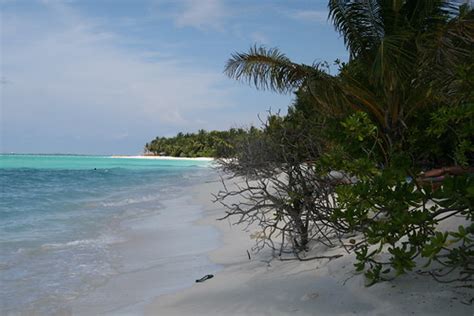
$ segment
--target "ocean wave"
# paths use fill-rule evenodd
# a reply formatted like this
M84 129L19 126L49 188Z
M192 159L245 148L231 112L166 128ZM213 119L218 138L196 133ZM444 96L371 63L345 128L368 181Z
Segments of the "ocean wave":
M6 270L10 268L11 266L12 265L6 262L0 262L0 271L2 270Z
M157 194L153 194L155 195L149 195L140 197L132 198L128 198L120 200L100 202L100 206L105 207L119 207L131 205L140 203L144 203L153 201L158 200L161 196Z
M41 250L56 250L77 247L105 246L110 245L118 243L125 241L120 238L109 236L103 236L96 239L87 239L77 240L61 243L47 243L40 246Z

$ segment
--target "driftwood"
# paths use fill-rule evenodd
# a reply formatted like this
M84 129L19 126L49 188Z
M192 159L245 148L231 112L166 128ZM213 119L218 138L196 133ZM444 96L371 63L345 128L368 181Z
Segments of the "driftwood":
M201 278L196 280L195 282L197 283L201 283L205 281L214 277L214 275L210 274L208 274Z
M343 235L348 232L345 224L334 221L332 216L335 205L334 188L338 181L317 169L311 161L315 161L321 151L319 143L302 128L293 130L284 128L278 130L278 136L267 133L247 136L234 145L239 156L234 159L225 159L218 162L222 175L222 189L214 195L214 201L225 207L227 213L221 219L233 217L236 224L252 225L258 227L259 231L252 236L256 241L255 249L259 250L264 247L270 247L276 256L291 252L297 260L307 260L298 254L309 250L311 242L321 243L328 247L340 246Z

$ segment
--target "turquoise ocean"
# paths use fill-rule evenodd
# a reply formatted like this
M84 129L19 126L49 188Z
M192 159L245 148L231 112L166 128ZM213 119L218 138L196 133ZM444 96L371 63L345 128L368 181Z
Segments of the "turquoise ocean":
M191 285L197 277L217 269L204 254L217 246L217 232L212 228L192 224L201 216L202 209L192 201L189 193L192 187L215 178L210 162L191 160L161 160L65 155L0 155L0 315L31 313L48 315L71 313L78 314L127 312L134 313L147 299ZM125 293L121 288L136 286L135 293ZM150 284L139 280L146 277ZM148 275L153 275L156 279L151 280Z

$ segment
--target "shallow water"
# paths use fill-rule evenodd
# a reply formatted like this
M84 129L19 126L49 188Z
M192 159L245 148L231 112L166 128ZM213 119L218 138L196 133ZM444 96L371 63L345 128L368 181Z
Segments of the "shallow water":
M194 277L217 268L208 261L205 252L217 246L217 234L211 227L200 227L192 224L200 215L199 205L194 205L187 192L190 187L210 178L213 174L208 162L129 159L89 156L0 155L0 314L31 312L46 314L73 312L86 314L119 311L131 311L145 300L192 284ZM117 289L127 284L134 289L135 296Z

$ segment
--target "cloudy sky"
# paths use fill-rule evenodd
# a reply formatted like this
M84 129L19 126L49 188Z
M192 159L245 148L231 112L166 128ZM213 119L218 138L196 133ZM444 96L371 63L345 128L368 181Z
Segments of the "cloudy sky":
M303 1L199 0L80 0L58 1L0 0L1 9L0 26L0 85L1 109L0 114L1 152L38 153L133 154L141 152L144 144L157 136L171 136L180 131L192 132L201 128L209 130L258 124L257 114L264 115L268 109L285 111L293 96L263 92L228 78L223 73L224 66L231 53L245 51L254 44L277 47L294 61L311 64L315 61L347 59L347 54L341 39L327 20L326 0Z

